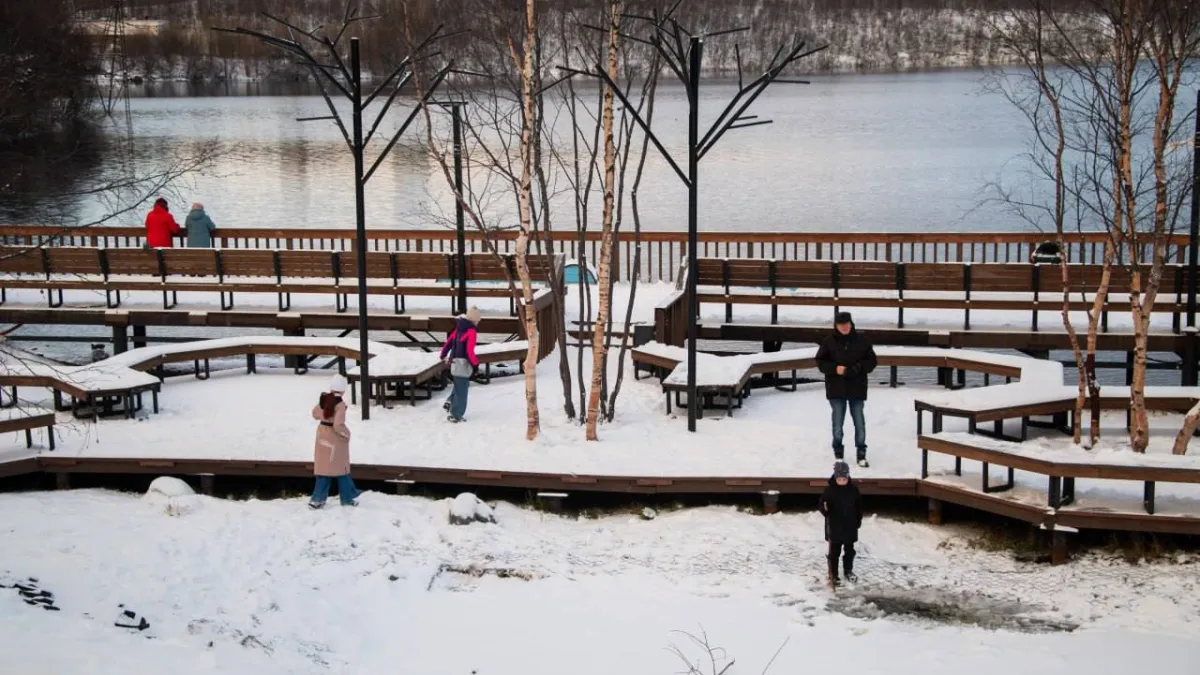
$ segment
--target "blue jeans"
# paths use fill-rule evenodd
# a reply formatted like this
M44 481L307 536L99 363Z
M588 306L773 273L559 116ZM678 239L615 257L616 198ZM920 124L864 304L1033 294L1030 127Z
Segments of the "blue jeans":
M847 408L849 408L855 432L855 443L857 458L861 459L866 457L866 427L864 413L864 400L830 399L832 428L832 444L836 456L841 457L844 451L843 440L843 429Z
M321 476L316 476L316 484L310 502L314 504L323 505L327 499L332 481L337 480L339 498L342 505L348 505L358 497L359 493L348 473L337 477Z
M450 414L454 417L461 420L465 414L467 407L470 377L454 377L451 398L451 403Z

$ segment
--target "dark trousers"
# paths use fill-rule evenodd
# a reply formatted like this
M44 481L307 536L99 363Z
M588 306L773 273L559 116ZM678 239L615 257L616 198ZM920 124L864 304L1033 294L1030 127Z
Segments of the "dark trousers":
M830 540L828 542L828 555L827 553L829 575L833 578L838 578L838 564L839 558L842 558L842 566L846 575L852 574L853 570L853 562L856 555L854 546L854 542L841 542Z

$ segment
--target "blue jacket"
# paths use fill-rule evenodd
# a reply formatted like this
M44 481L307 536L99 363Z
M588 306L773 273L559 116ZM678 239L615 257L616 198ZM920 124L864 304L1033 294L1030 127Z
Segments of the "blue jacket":
M213 222L202 209L190 210L185 221L185 226L187 234L187 246L193 248L212 248L212 231L216 228Z

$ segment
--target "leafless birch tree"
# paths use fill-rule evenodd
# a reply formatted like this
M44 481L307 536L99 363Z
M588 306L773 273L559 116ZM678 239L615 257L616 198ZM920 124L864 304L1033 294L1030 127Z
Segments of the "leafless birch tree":
M997 29L1006 48L1021 57L1028 79L1023 93L1012 96L1035 130L1035 173L1054 187L1053 200L1014 202L1020 208L1050 215L1061 244L1068 214L1074 214L1076 225L1100 226L1108 233L1101 276L1089 313L1087 357L1083 357L1075 339L1077 361L1089 375L1085 383L1093 401L1091 441L1098 437L1098 388L1094 375L1096 323L1108 299L1109 282L1118 269L1128 284L1134 336L1130 441L1135 452L1144 452L1150 440L1145 400L1147 349L1151 315L1181 208L1190 192L1184 163L1169 157L1169 149L1178 142L1189 116L1176 114L1179 88L1190 78L1189 68L1200 40L1200 6L1166 0L1089 0L1069 5L1052 0L1028 0L1027 8L1001 14ZM1064 323L1072 334L1068 312L1070 306L1064 298ZM1063 267L1064 292L1069 290L1067 272Z

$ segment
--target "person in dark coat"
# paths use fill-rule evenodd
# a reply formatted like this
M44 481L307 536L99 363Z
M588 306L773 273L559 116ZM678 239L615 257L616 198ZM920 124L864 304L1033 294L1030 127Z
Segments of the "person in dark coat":
M842 460L844 456L843 431L845 416L848 408L854 425L857 464L861 467L868 467L864 408L868 387L868 375L877 367L877 359L872 345L868 338L856 331L850 312L839 312L835 319L835 331L821 342L816 357L817 366L824 375L826 395L831 407L832 419L832 443L835 459Z
M853 572L853 565L856 554L854 546L858 539L858 531L861 526L863 514L861 493L856 485L851 481L849 466L843 461L837 461L834 466L834 472L820 499L819 506L820 510L825 517L825 538L828 543L827 557L829 578L834 585L840 583L838 572L838 561L842 558L842 567L846 580L853 583L857 580Z

